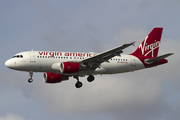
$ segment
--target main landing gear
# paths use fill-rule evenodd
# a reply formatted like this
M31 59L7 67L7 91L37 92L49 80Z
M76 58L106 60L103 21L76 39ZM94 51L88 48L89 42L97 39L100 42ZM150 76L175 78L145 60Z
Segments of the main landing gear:
M30 77L28 80L29 83L33 82L32 76L33 78L33 72L31 71L29 71Z
M83 83L82 85L82 82L79 81L79 76L73 76L73 78L77 79L77 81L75 85L76 88L78 88L82 87ZM95 79L93 75L89 75L87 78L87 81L90 82L94 81L94 79Z
M77 76L73 76L73 78L77 79L77 81L75 85L76 88L78 88L82 87L83 83L82 85L82 82L79 81L79 77Z
M95 79L93 75L90 75L87 77L87 81L90 82L94 81L94 79Z

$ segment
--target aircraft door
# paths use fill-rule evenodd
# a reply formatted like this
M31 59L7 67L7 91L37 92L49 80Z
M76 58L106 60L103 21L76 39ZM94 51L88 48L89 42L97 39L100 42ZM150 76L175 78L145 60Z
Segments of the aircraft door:
M136 62L135 57L132 57L131 55L131 66L136 66Z
M35 53L36 52L32 51L30 53L29 51L30 57L30 62L36 62Z

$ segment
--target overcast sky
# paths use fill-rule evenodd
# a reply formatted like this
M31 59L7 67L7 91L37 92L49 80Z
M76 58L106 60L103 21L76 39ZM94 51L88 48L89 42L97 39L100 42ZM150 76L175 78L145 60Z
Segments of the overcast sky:
M179 63L180 58L179 54L180 48L180 0L87 0L0 0L0 52L1 56L0 63L0 120L78 120L82 119L93 120L101 119L106 120L180 120L180 67ZM124 50L125 55L133 52L154 27L164 27L163 32L161 45L159 51L159 55L170 53L176 53L168 58L169 63L164 65L144 70L114 75L97 75L95 81L88 83L85 77L79 79L83 82L83 87L79 89L74 88L76 81L72 78L68 81L61 82L61 83L52 85L44 83L43 79L43 73L34 73L33 79L33 83L28 84L29 73L25 72L16 71L6 68L4 64L6 60L10 58L15 54L19 52L32 50L79 52L101 52L131 42L136 41L136 47L131 46Z

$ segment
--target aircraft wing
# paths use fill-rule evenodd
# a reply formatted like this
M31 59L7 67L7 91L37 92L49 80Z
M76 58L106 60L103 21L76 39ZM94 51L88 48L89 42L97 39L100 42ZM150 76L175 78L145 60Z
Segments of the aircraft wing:
M114 57L115 56L121 56L119 55L123 52L122 50L130 46L130 45L134 45L135 42L132 43L126 44L125 44L116 48L103 52L97 55L86 59L81 61L82 64L86 66L86 67L92 69L90 70L95 70L96 68L100 66L101 63L105 62L109 62L108 60Z

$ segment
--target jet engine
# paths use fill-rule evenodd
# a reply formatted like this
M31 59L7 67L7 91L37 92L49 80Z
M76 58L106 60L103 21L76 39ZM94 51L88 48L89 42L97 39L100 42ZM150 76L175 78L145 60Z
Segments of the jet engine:
M69 62L64 62L60 64L60 72L62 73L66 73L71 74L72 73L76 73L80 71L80 64L79 63Z
M44 72L43 78L46 83L57 83L62 81L70 79L68 77L63 75L54 73L46 72L45 74Z

